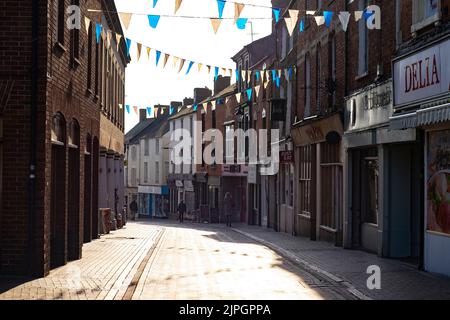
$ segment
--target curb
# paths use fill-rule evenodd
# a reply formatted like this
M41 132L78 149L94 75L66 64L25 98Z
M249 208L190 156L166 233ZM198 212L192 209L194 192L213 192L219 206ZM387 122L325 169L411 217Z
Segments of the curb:
M327 271L300 258L294 254L287 250L277 245L248 233L241 230L235 228L231 228L231 230L242 235L247 237L257 242L261 243L275 251L279 253L293 262L300 265L306 269L315 273L319 274L324 277L330 282L334 283L345 288L346 291L359 300L373 300L357 289L350 283Z

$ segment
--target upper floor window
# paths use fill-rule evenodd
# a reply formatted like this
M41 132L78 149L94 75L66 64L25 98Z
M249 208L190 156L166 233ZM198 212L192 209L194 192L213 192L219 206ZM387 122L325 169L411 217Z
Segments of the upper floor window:
M308 54L305 59L305 82L304 80L305 85L304 89L305 103L305 110L304 114L305 118L310 116L311 108L311 69L310 58Z
M147 156L149 155L149 148L150 140L148 139L144 139L144 155Z
M440 16L439 14L440 10L441 0L413 0L413 11L412 15L413 21L412 32L415 32L439 20Z
M58 0L57 3L57 41L62 45L64 45L64 41L65 21L65 0Z
M134 145L131 149L131 159L132 161L136 161L137 157L137 151L135 146Z
M74 60L75 64L79 64L80 54L80 30L77 28L75 28L71 30L71 49L72 59ZM80 5L80 1L78 0L72 0L72 5L79 7Z
M321 79L321 49L320 44L317 45L316 54L316 102L317 112L319 113L321 105Z
M358 27L359 31L359 37L358 60L358 76L364 76L368 71L368 29L366 25L366 20L363 18L361 18L358 23L359 23ZM368 5L368 0L359 0L359 10L363 11Z
M155 142L155 154L158 155L159 155L160 147L160 140L157 138Z

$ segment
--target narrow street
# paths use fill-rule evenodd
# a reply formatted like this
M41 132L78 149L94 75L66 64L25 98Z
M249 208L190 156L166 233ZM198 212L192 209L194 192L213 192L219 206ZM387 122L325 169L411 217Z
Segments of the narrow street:
M129 222L125 229L116 231L84 246L82 259L68 263L66 266L53 270L48 277L29 281L1 281L0 299L121 299L125 300L156 299L233 299L240 300L253 299L351 299L356 298L342 287L327 281L316 274L312 274L282 257L269 248L225 227L186 223L182 225L172 222Z

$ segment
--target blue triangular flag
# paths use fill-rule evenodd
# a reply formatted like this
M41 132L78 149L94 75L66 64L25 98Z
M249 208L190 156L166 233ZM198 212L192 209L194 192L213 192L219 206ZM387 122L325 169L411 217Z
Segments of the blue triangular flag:
M170 106L170 115L172 115L174 113L175 109L174 107Z
M129 115L130 113L130 105L126 105L126 110Z
M130 54L131 40L127 38L126 39L126 44L127 52L127 56L131 55Z
M239 78L240 74L239 76L239 71L237 68L235 71L236 78L236 82L239 82Z
M299 30L300 28L300 32L304 32L305 28L305 23L303 19L300 21Z
M217 80L219 73L219 67L215 67L215 80Z
M291 66L288 70L289 79L292 79L293 68Z
M158 1L159 0L153 0L153 7L154 9L156 5Z
M276 70L271 70L272 72L272 80L275 81L277 77L276 72Z
M156 28L160 19L160 15L148 15L148 19L149 23L152 28Z
M160 51L156 51L156 65L157 67L161 56L161 52Z
M275 22L278 23L280 14L280 9L276 8L273 8L273 13L275 18Z
M327 28L329 28L331 24L333 13L332 11L324 11L323 14Z
M147 107L147 111L149 117L150 116L152 115L152 108L151 107Z
M226 0L217 0L218 9L219 15L219 19L222 19L224 9L226 2Z
M198 107L198 106L196 103L193 107L193 110L196 111L197 111Z
M189 74L190 71L194 63L192 60L189 64L188 68L186 72L186 75Z
M236 24L238 28L239 29L241 29L242 30L246 28L246 23L248 22L248 18L239 18L236 20Z
M250 88L246 90L248 101L251 101L252 97L252 88Z
M99 43L102 30L102 25L100 24L96 24L96 39L97 43Z
M259 83L260 75L260 71L256 71L255 74L257 83L258 81Z
M279 89L280 86L280 77L277 77L276 80L276 84Z
M366 21L374 14L374 11L368 11L366 8L363 13L363 15Z

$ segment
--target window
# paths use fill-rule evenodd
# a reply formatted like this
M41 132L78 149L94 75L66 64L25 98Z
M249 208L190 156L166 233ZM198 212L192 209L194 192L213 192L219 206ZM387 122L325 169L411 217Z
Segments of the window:
M378 166L378 159L375 157L368 157L364 159L364 166L365 184L363 188L365 195L365 207L361 209L363 209L363 218L364 222L374 224L378 224L378 197L379 193L378 188L379 173Z
M253 193L254 191L253 198L253 208L254 210L258 210L259 206L259 189L257 184L255 184L253 188Z
M143 140L144 144L144 155L147 156L149 155L149 149L150 141L149 139L145 139Z
M137 157L137 150L135 146L134 145L131 149L131 159L132 161L136 161Z
M316 0L316 6L317 10L323 9L322 8L322 0Z
M366 19L361 18L358 23L359 33L359 37L358 60L358 76L363 76L367 74L368 70L368 29L366 25ZM362 12L366 8L368 4L368 0L359 0L359 8Z
M92 23L91 23L88 29L88 52L87 71L87 89L90 90L92 86L92 50L93 34Z
M160 171L159 162L155 162L155 183L158 184L159 184L160 180Z
M80 30L77 28L75 28L71 30L71 49L72 59L74 60L75 64L79 64L80 52ZM80 6L80 1L78 0L72 0L72 5L74 5L78 7Z
M215 129L216 127L216 110L212 110L212 128Z
M164 164L165 168L164 169L164 173L167 174L169 173L169 166L170 166L168 161L167 160Z
M317 114L321 113L320 112L321 102L321 54L320 42L317 46L316 53L316 102Z
M401 17L402 11L402 0L396 0L395 3L395 7L396 13L395 11L396 21L396 46L398 47L402 42L402 34L401 25L402 15Z
M144 162L144 183L148 183L148 163L146 162Z
M300 147L299 154L300 158L299 165L299 187L298 192L299 206L300 214L310 216L311 212L311 201L310 194L311 196L312 168L312 153L313 149L311 145Z
M218 209L219 207L219 191L218 187L214 186L209 186L209 190L210 208L214 209Z
M225 128L226 139L225 140L226 145L225 150L225 157L226 163L232 163L234 159L234 151L233 153L234 145L234 135L233 133L234 129L234 125L227 125Z
M57 3L58 6L57 11L57 40L59 44L64 45L64 41L65 21L65 0L58 0Z
M158 155L159 155L160 147L160 140L157 138L155 142L155 154Z
M308 118L311 114L311 71L310 58L308 54L305 59L305 89L304 87L305 95L305 112L304 116Z
M287 32L286 28L282 28L282 35L281 52L281 58L284 59L286 57L287 53L288 32Z
M95 73L95 94L97 98L99 94L100 73L100 58L101 60L100 53L100 42L98 43L96 43L95 62L96 66L94 67L96 68Z
M336 47L335 36L333 33L330 37L329 46L329 73L330 77L328 85L328 91L330 99L329 104L330 106L334 106L336 103Z
M440 0L413 0L413 21L412 32L418 31L418 30L427 26L439 20Z
M136 186L137 183L136 178L136 168L132 168L131 171L131 184L132 186Z

